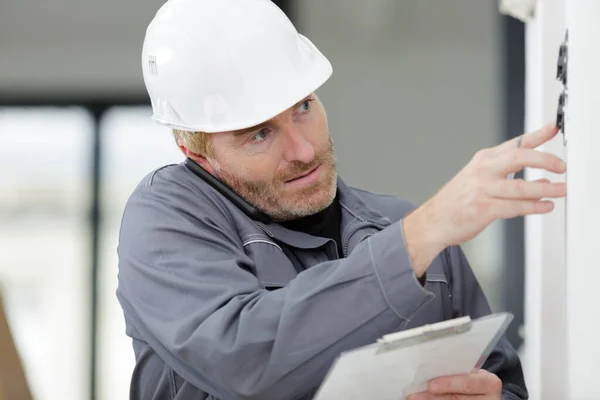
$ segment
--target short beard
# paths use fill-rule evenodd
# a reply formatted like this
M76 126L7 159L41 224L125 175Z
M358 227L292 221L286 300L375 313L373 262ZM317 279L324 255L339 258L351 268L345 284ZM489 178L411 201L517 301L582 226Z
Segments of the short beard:
M284 221L296 219L312 215L328 207L335 199L337 192L337 172L336 167L337 163L333 143L333 139L329 136L328 148L321 150L310 163L293 162L288 170L277 174L271 182L246 180L227 171L215 160L209 160L218 178L228 185L242 198L275 221ZM317 183L300 191L291 199L282 198L284 182L299 174L310 171L318 165L322 166L322 175ZM313 201L308 201L318 194L323 192L323 196Z

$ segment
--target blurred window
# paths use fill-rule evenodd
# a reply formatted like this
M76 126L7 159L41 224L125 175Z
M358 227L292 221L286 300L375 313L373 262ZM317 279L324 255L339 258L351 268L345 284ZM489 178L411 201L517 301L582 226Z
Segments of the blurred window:
M100 122L100 132L102 140L101 203L101 214L99 264L98 353L98 398L102 400L128 399L130 378L134 363L134 356L130 338L125 335L125 327L123 313L115 295L118 269L117 248L119 228L123 211L128 198L143 177L155 169L165 165L180 162L184 159L182 154L176 145L170 130L159 125L150 119L151 109L145 106L133 107L120 106L109 109L103 116Z
M83 399L88 397L89 333L89 226L86 219L89 203L89 189L90 147L93 121L86 109L43 107L19 108L0 108L0 288L5 303L8 319L34 398L41 400Z

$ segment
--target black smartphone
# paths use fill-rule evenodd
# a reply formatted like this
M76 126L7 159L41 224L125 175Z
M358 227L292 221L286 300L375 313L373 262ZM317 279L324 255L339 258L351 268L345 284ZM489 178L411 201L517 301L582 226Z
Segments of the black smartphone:
M251 218L260 222L267 223L272 222L271 218L243 199L228 186L224 183L216 178L197 163L190 158L186 158L185 165L197 176L201 178L224 196Z

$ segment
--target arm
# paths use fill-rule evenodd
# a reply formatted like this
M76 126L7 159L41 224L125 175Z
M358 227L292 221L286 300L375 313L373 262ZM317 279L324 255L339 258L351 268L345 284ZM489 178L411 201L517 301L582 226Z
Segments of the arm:
M444 254L449 258L450 276L454 279L453 299L455 310L460 316L468 314L474 317L490 313L490 308L464 256L457 246L473 238L494 221L519 216L549 213L553 208L553 203L545 199L565 197L566 191L564 184L545 181L528 182L521 180L506 180L507 175L528 167L538 168L557 173L566 172L566 164L556 156L533 150L555 136L558 130L553 123L539 130L528 133L517 139L507 141L495 147L479 151L467 165L429 200L404 218L403 222L407 249L416 275L421 278L440 250L445 249ZM444 384L441 390L428 388L436 394L449 395L470 394L476 382L483 382L476 389L487 398L497 399L500 393L498 378L503 382L502 397L506 399L527 398L520 364L516 353L504 337L483 366L493 374L472 374L456 377L439 378ZM471 382L461 391L456 391L464 382Z
M453 310L456 316L469 315L474 318L490 314L491 310L487 300L462 250L457 245L445 250L444 259L451 270ZM528 395L519 358L515 350L504 336L484 364L483 369L493 373L501 379L503 385L502 392L502 399L508 400L527 399Z
M256 277L247 271L253 262L244 253L238 235L224 215L198 198L198 217L183 213L175 201L169 206L150 187L136 193L128 205L123 218L119 247L119 287L117 293L128 322L168 365L187 381L222 398L249 399L292 399L319 385L334 359L343 351L372 342L383 334L398 330L423 305L433 297L417 282L404 246L401 222L397 223L363 241L348 258L319 264L301 273L284 288L273 291L262 290Z

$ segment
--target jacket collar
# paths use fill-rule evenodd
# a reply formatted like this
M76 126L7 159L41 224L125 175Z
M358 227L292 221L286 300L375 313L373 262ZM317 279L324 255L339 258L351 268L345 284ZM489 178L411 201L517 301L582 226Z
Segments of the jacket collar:
M338 186L338 190L339 200L343 210L354 216L354 218L365 222L367 222L384 227L390 225L392 221L387 217L383 216L379 211L375 210L367 205L362 198L358 195L354 189L346 185L344 181L339 177L337 182Z
M366 225L370 224L378 227L383 228L391 223L389 219L367 205L355 192L351 187L348 187L342 179L338 177L337 184L338 197L342 210L342 220L340 228L343 235L351 226L356 226L362 223ZM288 229L278 223L274 222L267 223L257 222L261 229L271 237L277 240L297 248L310 249L319 247L327 243L330 239L310 235L306 233Z

